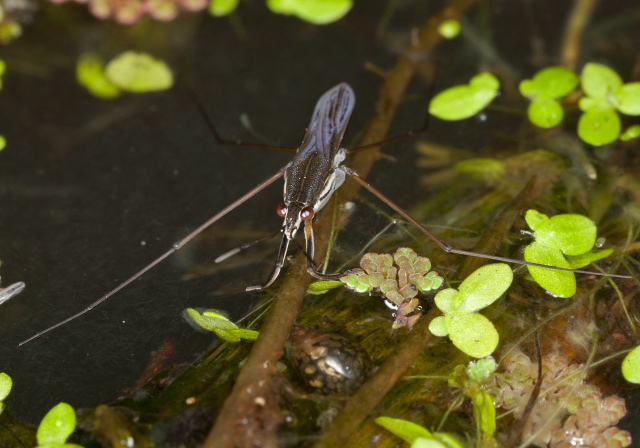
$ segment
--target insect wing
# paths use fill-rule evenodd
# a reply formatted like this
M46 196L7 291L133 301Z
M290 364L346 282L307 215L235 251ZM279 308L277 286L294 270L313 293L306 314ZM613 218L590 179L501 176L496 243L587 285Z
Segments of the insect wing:
M339 148L355 104L355 95L349 84L341 83L328 91L318 100L310 123L300 147L299 156L312 152L318 152L324 155L326 159L332 161Z

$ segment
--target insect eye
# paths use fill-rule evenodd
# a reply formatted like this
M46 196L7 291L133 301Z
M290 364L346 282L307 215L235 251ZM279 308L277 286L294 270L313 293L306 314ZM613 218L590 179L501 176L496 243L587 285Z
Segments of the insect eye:
M308 221L312 219L314 215L314 211L312 207L308 205L308 207L303 208L300 213L300 219L303 221Z
M285 203L282 203L278 205L276 209L276 213L282 218L286 217L287 213L287 207Z

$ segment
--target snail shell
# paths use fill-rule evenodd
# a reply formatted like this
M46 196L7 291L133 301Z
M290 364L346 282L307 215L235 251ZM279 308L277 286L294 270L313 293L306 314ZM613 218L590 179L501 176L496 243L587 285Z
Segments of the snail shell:
M374 365L369 355L362 346L340 335L327 333L307 327L293 326L291 331L290 340L291 344L290 361L294 371L302 381L306 389L326 395L351 395L366 381L373 369Z

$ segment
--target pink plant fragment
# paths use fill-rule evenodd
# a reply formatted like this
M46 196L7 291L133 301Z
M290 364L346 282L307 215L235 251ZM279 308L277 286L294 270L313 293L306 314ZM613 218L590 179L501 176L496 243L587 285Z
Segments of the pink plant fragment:
M173 20L177 15L180 9L191 11L198 11L206 8L208 4L208 0L73 0L79 3L87 3L92 14L101 19L105 19L112 18L116 21L122 24L132 24L138 21L147 13L156 20L165 21ZM68 0L50 0L60 4Z

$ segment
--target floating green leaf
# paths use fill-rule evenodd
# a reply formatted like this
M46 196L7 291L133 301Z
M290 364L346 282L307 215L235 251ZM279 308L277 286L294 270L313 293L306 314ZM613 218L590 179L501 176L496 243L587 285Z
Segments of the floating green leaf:
M139 93L164 90L169 89L173 84L173 75L166 63L147 54L127 51L110 61L104 72L107 79L114 85L122 90Z
M567 298L573 296L576 291L576 282L575 275L571 272L557 270L534 266L527 266L529 272L537 283L549 292L558 297ZM571 268L568 262L559 249L546 246L536 241L525 247L524 255L525 261L546 265L567 268Z
M597 230L595 224L589 218L575 214L563 214L554 216L550 218L535 210L528 210L524 219L534 232L535 241L525 248L525 261L570 269L574 269L586 266L593 261L603 258L611 254L612 250L591 251L595 243ZM575 294L576 288L575 275L571 272L555 270L547 268L532 266L528 266L528 270L538 284L554 295L566 298Z
M640 137L640 125L633 125L629 127L620 135L620 140L625 141L627 141Z
M224 16L229 14L235 10L239 4L239 0L211 0L209 4L208 12L212 15L218 17Z
M637 346L626 356L622 363L621 367L624 378L628 381L633 383L640 384L640 346Z
M88 53L82 55L78 60L76 66L76 78L79 84L86 88L91 94L99 98L106 99L111 99L120 95L120 90L107 79L104 74L104 64L101 58L94 54Z
M460 285L458 291L464 296L464 300L457 310L471 313L475 312L490 305L496 300L506 291L513 281L513 273L511 267L503 263L494 263L483 266L475 271L464 280Z
M616 108L622 113L633 116L640 115L640 82L626 83L614 93L614 103Z
M6 146L6 138L4 136L0 135L0 151L4 149Z
M458 290L451 288L440 291L435 298L436 305L445 315L437 317L430 322L429 329L434 335L443 337L448 335L456 347L470 356L483 358L491 354L497 346L499 340L499 336L493 324L485 317L475 312L491 304L501 296L512 283L513 275L511 268L502 262L483 266L474 272L461 283Z
M7 374L1 371L0 376L0 401L3 401L9 394L12 388L12 381L11 377Z
M414 440L420 437L428 438L432 437L432 433L422 426L406 420L382 416L375 419L376 423L395 435L412 444Z
M595 245L597 229L593 221L588 218L581 215L573 214L562 214L551 217L543 222L537 224L534 230L534 236L536 241L550 247L554 247L560 250L564 255L578 255L586 253ZM528 218L529 210L525 216L528 225L529 223Z
M330 290L343 286L343 283L340 281L327 281L321 280L323 281L317 281L310 284L307 291L308 294L317 295L323 294Z
M499 340L499 336L497 331L491 321L484 316L477 313L454 312L444 316L449 337L454 345L461 351L470 356L477 358L482 358L490 355L497 347Z
M190 308L185 310L185 318L189 321L200 327L217 334L222 339L228 342L239 342L241 339L254 340L259 336L259 332L240 328L234 323L229 320L224 314L214 310L208 310L201 313L194 309Z
M436 294L435 301L436 305L444 314L458 310L463 303L465 298L464 295L457 290L452 288L447 289L443 290Z
M468 85L461 85L450 88L438 94L430 101L429 112L433 115L444 120L460 120L473 116L488 105L497 95L499 86L499 81L495 76L489 73L482 73L473 77Z
M610 111L615 109L614 105L605 97L593 97L585 96L580 99L578 104L580 109L585 112L599 112Z
M640 115L640 82L624 84L616 72L603 65L590 63L585 65L582 74L582 89L586 96L580 99L579 106L584 113L580 118L578 125L578 135L586 142L593 145L602 145L615 141L620 134L621 128L620 119L616 110L629 115ZM624 138L629 138L625 134Z
M9 394L12 388L12 380L10 376L4 372L0 372L0 414L2 414L5 406L3 401Z
M534 209L531 209L526 212L525 216L525 220L527 224L531 229L535 231L545 222L549 220L548 216Z
M592 63L587 63L583 69L581 76L581 86L584 93L591 97L604 97L617 91L622 85L622 80L616 72L608 67L600 64Z
M2 80L1 78L4 74L6 70L6 64L4 60L0 59L0 90L2 87ZM0 17L0 21L2 20Z
M382 416L375 419L376 423L403 440L412 444L410 448L463 448L463 445L455 437L448 433L442 432L438 432L432 433L425 428L421 426L406 420Z
M551 66L543 69L537 72L531 80L524 80L520 83L519 88L522 95L531 99L538 98L544 98L557 99L565 96L572 92L578 85L578 78L574 72L561 66Z
M556 66L543 69L536 73L532 79L528 80L524 80L520 83L519 88L522 95L532 100L528 108L528 117L531 122L537 126L544 128L552 127L558 124L562 121L564 113L561 104L556 100L567 95L577 87L578 83L578 78L572 71L560 66Z
M600 111L598 110L589 110L583 113L580 118L578 124L578 136L587 143L596 146L607 144L616 140L620 134L621 128L621 123L618 115L614 109Z
M500 86L499 80L492 74L488 72L484 72L475 76L470 80L469 84L472 88L481 90L482 89L496 93Z
M447 323L444 316L438 316L431 321L429 325L429 329L432 334L438 337L446 337L449 333L448 326L447 328Z
M22 35L23 30L21 24L19 23L13 18L5 20L1 16L0 18L0 37L0 41L2 44L6 44ZM9 8L6 4L3 8ZM4 10L0 10L1 13L4 13Z
M372 276L364 272L358 273L352 273L346 276L341 279L349 289L359 293L365 293L370 291L375 287L371 285L371 281Z
M473 414L479 428L483 435L488 438L492 438L496 428L496 414L495 407L493 403L493 399L486 390L481 390L472 397L473 407Z
M430 439L419 437L412 443L410 448L448 448L445 444L438 440L434 438L428 438Z
M67 403L61 402L50 410L43 418L37 430L36 436L39 447L62 445L73 446L65 443L75 429L76 423L76 415L74 409Z
M562 120L564 116L564 112L560 103L556 100L552 98L536 98L531 101L527 110L527 114L530 121L535 125L542 128L549 128L558 125Z
M583 267L587 266L593 262L607 257L613 253L613 249L607 249L603 250L595 250L582 254L573 256L571 255L567 255L566 258L570 265L572 269L579 269Z
M460 32L461 26L459 21L450 19L451 20L446 20L440 23L438 27L438 33L442 36L447 39L452 39L457 36Z
M340 19L346 15L353 5L353 0L267 0L267 6L272 12L287 15L294 15L301 19L317 25L321 25L330 23Z

